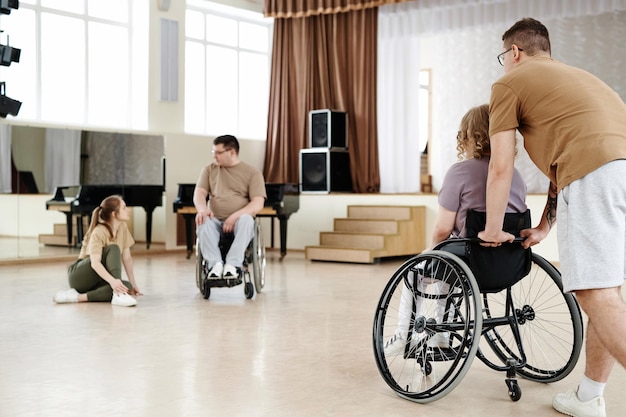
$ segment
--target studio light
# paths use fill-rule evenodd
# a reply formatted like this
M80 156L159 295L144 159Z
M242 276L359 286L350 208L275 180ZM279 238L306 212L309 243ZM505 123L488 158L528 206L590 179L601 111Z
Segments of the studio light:
M0 82L0 117L5 118L9 114L13 116L17 116L19 112L22 103L7 96L5 91L6 87L6 82Z
M20 110L22 103L7 96L6 95L6 82L0 82L0 117L5 119L8 115L17 116ZM5 66L10 66L12 62L19 62L20 58L21 50L9 46L9 38L8 35L6 45L0 44L0 65ZM12 9L19 9L19 0L0 0L0 14L10 14ZM0 32L4 32L1 29Z
M21 53L21 49L9 47L9 40L7 35L7 45L0 44L0 65L5 66L10 66L12 62L19 62Z
M11 9L18 9L19 7L19 0L0 0L0 13L3 14L9 14L11 13Z

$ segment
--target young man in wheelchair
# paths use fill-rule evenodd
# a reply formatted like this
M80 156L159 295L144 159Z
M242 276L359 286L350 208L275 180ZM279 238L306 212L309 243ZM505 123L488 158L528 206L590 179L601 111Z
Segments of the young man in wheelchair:
M486 186L490 157L489 126L489 106L485 104L471 109L463 116L457 136L457 147L459 162L451 166L446 174L438 196L439 208L432 235L431 244L428 250L432 250L439 243L450 238L463 238L467 236L466 221L468 210L486 211ZM397 333L385 343L385 354L393 354L405 348L407 331L411 313L411 303L414 299L410 289L405 286L402 294L399 318L404 322L399 323ZM513 181L506 212L523 213L528 209L525 202L526 194L526 186L519 172L514 170ZM442 345L446 343L441 334L436 334L430 343L434 345ZM446 250L454 252L454 249L448 248ZM463 256L463 252L454 254Z
M263 208L266 197L265 181L261 172L239 159L239 142L233 135L223 135L214 139L212 151L214 162L203 168L195 187L193 201L197 212L195 220L203 258L207 261L210 269L209 279L231 279L239 276L243 263L246 248L254 236L255 230L254 216ZM234 234L232 243L223 260L219 244L225 234Z

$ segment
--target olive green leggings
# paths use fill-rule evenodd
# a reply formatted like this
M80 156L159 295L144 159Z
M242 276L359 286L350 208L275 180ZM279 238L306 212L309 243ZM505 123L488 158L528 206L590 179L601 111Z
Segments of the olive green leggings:
M70 287L75 289L80 293L86 293L88 301L93 302L110 302L113 295L112 289L108 282L99 276L92 268L90 258L88 258L78 260L68 267L68 278ZM121 279L122 275L122 269L121 254L119 246L114 244L106 246L103 250L101 261L107 271L116 278ZM131 291L133 287L129 281L122 281Z

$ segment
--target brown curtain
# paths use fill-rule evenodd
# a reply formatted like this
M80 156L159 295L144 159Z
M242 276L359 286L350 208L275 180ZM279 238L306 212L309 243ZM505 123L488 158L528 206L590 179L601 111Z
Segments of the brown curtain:
M341 13L312 15L308 17L275 19L267 137L264 169L265 181L297 183L299 179L299 150L308 147L308 111L318 109L330 109L347 112L349 149L353 187L354 191L360 193L378 192L380 188L378 160L376 98L377 26L377 7L361 8L357 10ZM334 3L358 3L353 0L334 1ZM319 0L310 3L333 3ZM284 3L306 3L301 0Z

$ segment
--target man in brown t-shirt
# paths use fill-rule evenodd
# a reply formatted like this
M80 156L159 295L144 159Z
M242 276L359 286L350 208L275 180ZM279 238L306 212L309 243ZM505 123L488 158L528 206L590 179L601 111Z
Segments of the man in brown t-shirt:
M626 307L621 296L626 260L625 248L626 240L626 105L612 89L592 74L551 59L549 32L542 23L526 17L515 24L503 34L503 52L497 56L506 73L492 87L490 110L491 159L487 187L487 224L479 237L494 247L514 237L503 231L501 227L510 187L513 168L516 129L523 135L525 147L531 159L551 179L547 203L538 227L522 231L526 247L539 243L559 217L558 240L564 292L575 292L578 302L588 316L585 374L577 389L554 396L553 407L561 413L578 416L606 416L603 392L615 360L626 366L626 320Z
M237 269L242 267L246 247L254 236L254 216L263 208L266 196L265 183L262 173L253 167L239 160L239 142L233 135L223 135L214 139L212 152L215 161L203 168L195 187L193 199L197 212L196 219L197 233L203 258L207 261L210 269L209 278L217 279L224 278L234 278L238 276ZM234 233L234 239L224 261L218 247L220 238L224 233Z

